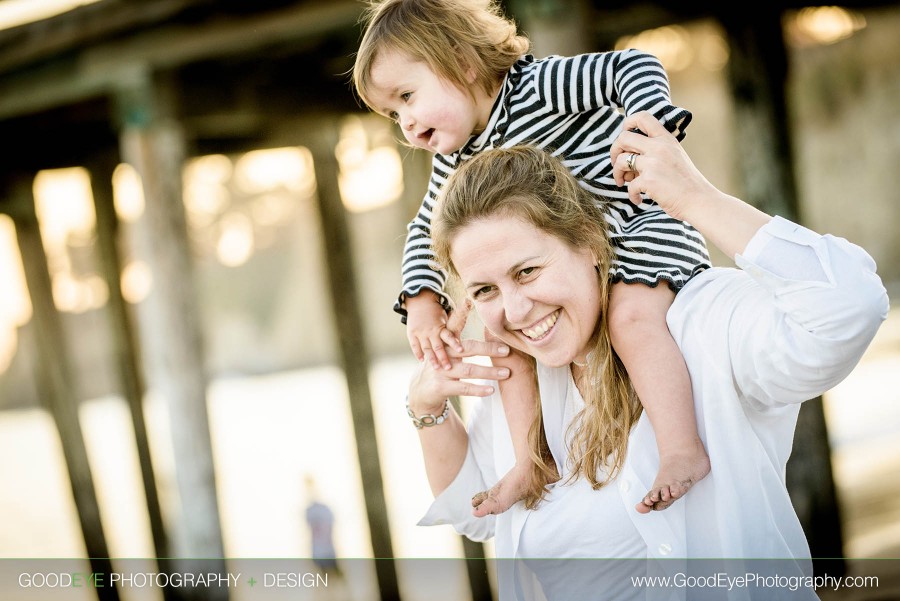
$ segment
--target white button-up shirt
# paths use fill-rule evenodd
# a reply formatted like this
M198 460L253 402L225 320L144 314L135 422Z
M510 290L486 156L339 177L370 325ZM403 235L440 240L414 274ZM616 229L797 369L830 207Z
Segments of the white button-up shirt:
M496 557L524 560L501 563L499 588L503 599L547 598L551 600L607 598L614 587L618 598L666 598L725 597L722 587L639 586L628 580L632 574L674 576L695 570L694 575L708 577L696 563L671 558L765 558L782 560L768 565L768 571L798 577L810 574L809 548L785 486L784 475L800 403L834 387L854 368L888 312L888 299L871 258L860 248L840 238L820 235L784 219L776 218L763 227L735 260L740 269L714 268L695 277L679 292L667 316L668 325L683 354L691 376L699 432L711 460L711 473L668 509L644 515L633 509L653 483L659 463L654 433L645 411L631 432L625 463L615 482L595 492L582 481L554 487L566 487L566 503L553 503L556 489L532 512L520 503L498 516L473 518L469 499L477 492L488 488L515 463L513 449L499 394L475 402L469 421L469 445L465 462L451 485L434 501L420 525L449 524L476 541L495 537ZM567 473L565 435L573 414L569 368L537 367L546 437L562 474ZM527 539L526 549L543 549L542 558L610 558L609 552L628 543L603 537L604 531L621 539L636 531L643 551L631 556L648 560L621 565L525 561L520 542ZM727 598L815 597L811 588L792 589L784 579L769 587L744 582L731 585ZM722 567L733 577L767 567L734 561ZM609 523L624 514L602 509L609 502L620 503L631 524ZM541 511L540 528L528 530L529 516Z

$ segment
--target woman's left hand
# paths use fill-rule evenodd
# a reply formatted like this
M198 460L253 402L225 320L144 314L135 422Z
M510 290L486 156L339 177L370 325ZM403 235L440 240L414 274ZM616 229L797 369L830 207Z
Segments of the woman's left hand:
M465 338L462 342L463 352L458 352L450 348L448 354L451 364L451 370L436 369L427 361L420 362L419 367L413 375L409 388L408 403L415 414L440 412L445 400L452 396L468 396L485 397L494 393L494 387L485 381L503 380L509 377L510 369L500 366L487 366L462 360L466 358L481 356L494 358L507 356L510 351L507 345L498 341L481 341Z
M651 198L671 217L682 220L689 211L689 203L717 191L695 166L674 136L649 112L641 112L627 117L623 122L621 132L611 147L610 155L613 166L613 175L618 186L628 186L630 201L637 205L642 203L641 193L645 194ZM629 131L636 128L644 133Z
M623 130L611 147L614 177L618 185L627 185L630 200L636 204L641 204L641 193L648 194L670 217L688 222L727 256L732 258L743 251L756 232L770 220L770 216L742 201L718 190L701 174L677 140L650 113L642 112L627 117L623 122ZM630 131L634 127L647 135Z

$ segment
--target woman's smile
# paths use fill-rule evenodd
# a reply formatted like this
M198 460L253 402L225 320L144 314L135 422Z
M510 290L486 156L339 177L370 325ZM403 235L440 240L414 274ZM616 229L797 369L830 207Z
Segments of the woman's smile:
M541 320L537 323L527 328L523 328L519 330L532 342L538 342L546 339L557 322L560 314L560 310L556 310L548 316Z

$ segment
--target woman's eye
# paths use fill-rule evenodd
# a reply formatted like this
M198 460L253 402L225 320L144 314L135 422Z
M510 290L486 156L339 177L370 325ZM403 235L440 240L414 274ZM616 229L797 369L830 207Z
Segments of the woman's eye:
M534 267L528 267L521 269L519 272L519 276L520 278L527 277L534 274L538 268Z
M493 287L488 286L484 286L474 291L473 296L473 300L478 300L489 294Z

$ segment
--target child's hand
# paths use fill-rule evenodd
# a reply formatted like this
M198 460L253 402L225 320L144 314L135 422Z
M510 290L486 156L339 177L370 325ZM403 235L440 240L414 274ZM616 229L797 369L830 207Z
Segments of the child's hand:
M454 312L450 319L436 296L432 291L422 291L419 295L406 299L407 319L407 336L412 351L419 361L429 360L434 368L448 370L452 367L445 348L445 344L459 352L463 350L458 335L465 323L465 318L468 311L468 305Z

